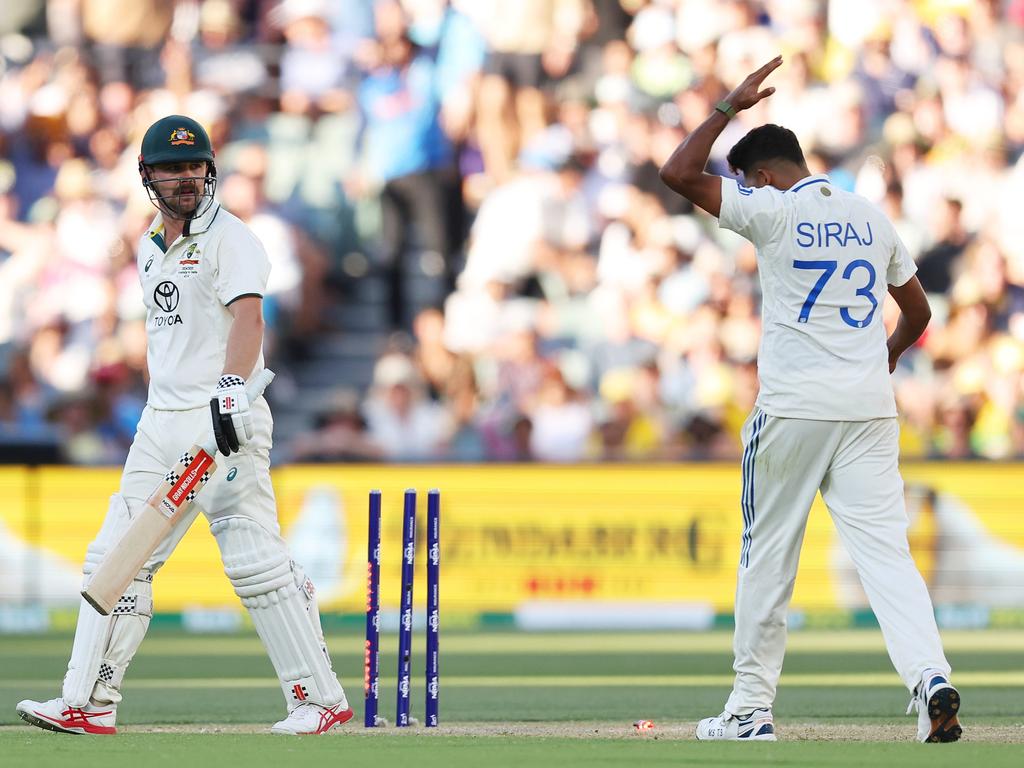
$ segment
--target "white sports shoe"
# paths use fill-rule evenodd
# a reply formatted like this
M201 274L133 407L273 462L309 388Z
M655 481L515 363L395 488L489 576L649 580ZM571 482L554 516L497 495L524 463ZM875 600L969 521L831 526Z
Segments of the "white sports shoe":
M735 716L725 712L716 717L701 719L696 728L696 736L698 740L763 741L776 741L771 709L758 709L746 715L740 716Z
M274 724L271 729L271 733L287 735L317 735L326 733L335 726L345 723L353 717L354 713L345 700L333 707L326 707L310 702L302 703L290 712L285 719Z
M908 715L916 708L918 712L918 740L927 743L955 742L961 738L962 728L958 720L960 705L960 694L949 682L945 673L938 670L930 669L924 672L921 682L915 690L907 710Z
M63 733L108 735L115 734L116 706L112 705L99 707L89 704L82 708L69 707L61 697L43 702L31 700L23 700L16 705L16 711L24 721L40 728Z

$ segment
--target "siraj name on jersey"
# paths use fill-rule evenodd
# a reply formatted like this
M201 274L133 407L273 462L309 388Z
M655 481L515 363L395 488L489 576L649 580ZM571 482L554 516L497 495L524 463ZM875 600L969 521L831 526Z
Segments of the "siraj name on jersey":
M813 247L824 248L833 246L843 248L855 245L862 246L869 246L873 244L874 240L870 222L865 222L859 229L851 222L842 223L833 221L812 223L807 221L796 224L796 244L802 248L809 248Z

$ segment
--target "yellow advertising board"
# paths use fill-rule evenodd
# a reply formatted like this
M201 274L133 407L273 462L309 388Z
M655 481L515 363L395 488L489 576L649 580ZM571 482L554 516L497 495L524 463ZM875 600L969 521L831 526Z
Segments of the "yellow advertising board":
M442 489L442 602L448 614L515 613L528 604L687 604L722 613L731 612L742 522L739 506L739 465L708 465L306 466L280 468L274 474L283 536L318 587L322 609L351 613L362 612L365 598L367 497L371 487L383 490L381 604L386 611L397 608L402 497L407 486L420 490L420 533L423 529L427 489ZM905 467L912 548L938 602L1024 606L1024 487L1019 466L1007 464L914 464ZM0 602L75 603L85 545L97 530L120 474L115 470L9 468L0 470ZM236 608L238 603L220 565L217 547L201 517L153 583L158 612L178 612L194 608ZM859 609L866 605L850 562L839 546L826 511L819 498L810 516L793 601L795 610L824 611ZM422 535L417 546L417 603L421 599L425 561Z

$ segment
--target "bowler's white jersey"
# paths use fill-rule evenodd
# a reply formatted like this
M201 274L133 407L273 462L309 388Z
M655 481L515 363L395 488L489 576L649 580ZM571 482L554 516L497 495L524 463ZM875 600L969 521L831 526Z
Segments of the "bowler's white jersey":
M836 421L860 421L897 415L889 371L882 307L889 285L903 286L916 272L915 264L886 216L866 199L832 186L825 175L805 177L788 191L746 187L723 177L719 225L743 236L755 244L763 296L762 329L758 361L760 389L756 405L770 416Z
M148 365L150 376L148 405L163 410L183 410L207 406L224 367L228 335L233 319L228 306L239 298L264 295L270 268L269 260L261 243L243 222L215 203L203 216L190 222L190 233L169 244L163 241L163 214L158 214L147 233L141 239L137 263L147 313ZM264 369L262 351L253 372Z

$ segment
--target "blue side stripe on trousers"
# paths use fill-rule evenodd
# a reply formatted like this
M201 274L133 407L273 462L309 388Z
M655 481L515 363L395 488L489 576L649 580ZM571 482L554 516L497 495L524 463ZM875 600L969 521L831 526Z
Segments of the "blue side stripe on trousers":
M744 451L742 463L742 485L741 504L744 526L741 545L740 566L748 566L751 543L751 530L755 516L754 489L754 468L760 433L764 426L767 416L764 412L759 412L754 421L750 439Z
M744 556L746 551L748 534L751 523L750 474L751 457L753 452L754 439L761 417L759 412L754 420L751 430L751 435L744 450L742 461L742 485L741 504L743 520L743 531L741 541L740 565L744 565Z
M753 443L753 433L756 427L760 414L755 416L751 429L751 439L747 442L742 456L741 467L741 508L743 520L743 526L744 538L749 525L748 492L748 466ZM741 549L741 560L742 558L742 547Z

